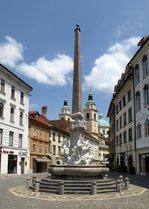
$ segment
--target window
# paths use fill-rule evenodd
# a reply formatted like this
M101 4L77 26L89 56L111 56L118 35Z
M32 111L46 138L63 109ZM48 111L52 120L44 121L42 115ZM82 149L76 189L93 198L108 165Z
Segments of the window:
M122 117L121 115L119 119L120 121L120 130L122 127Z
M36 152L36 144L33 144L32 147L32 151L35 152Z
M116 136L116 144L118 147L118 136Z
M44 153L47 153L47 146L44 146Z
M116 121L116 129L118 132L119 128L118 123L118 118Z
M55 132L53 132L53 141L55 141Z
M60 144L61 141L61 137L59 133L58 135L58 141Z
M42 138L42 130L40 129L39 133L39 137Z
M19 138L18 145L19 148L22 148L22 134L19 134Z
M89 119L90 117L89 113L86 114L86 119Z
M11 107L10 112L10 122L14 122L14 109L15 108Z
M136 93L136 112L140 111L141 109L141 101L140 92L138 90Z
M42 153L42 145L39 145L39 153Z
M20 92L20 103L23 104L24 102L24 93L22 92Z
M118 105L116 105L116 114L118 114Z
M119 141L121 147L122 144L122 134L119 135Z
M149 104L149 85L147 84L145 84L144 89L144 105L146 108Z
M58 146L58 155L62 154L61 153L61 148L62 147Z
M1 93L5 93L5 80L1 79L0 87L0 91Z
M138 63L135 67L135 71L134 76L135 85L137 85L140 81L140 71Z
M3 134L3 129L0 129L0 146L2 144Z
M147 55L144 55L143 58L142 63L143 77L144 78L149 74L148 63L148 59Z
M11 99L15 99L15 87L13 85L11 88Z
M36 136L37 135L36 128L34 128L33 132L33 136Z
M13 146L13 132L10 131L9 134L9 146Z
M126 111L123 115L123 126L125 127L127 123Z
M53 155L56 155L56 145L53 145Z
M2 102L0 102L0 117L3 118L4 106Z
M119 104L119 111L121 111L122 107L122 101L120 101Z
M23 112L20 112L19 123L21 125L23 125Z
M94 114L94 121L96 121L96 114Z
M129 137L129 141L132 141L132 128L129 128L128 131Z
M131 89L127 92L128 100L128 102L130 102L132 98L132 94Z
M125 130L123 133L123 142L126 143L127 141L127 132Z
M145 130L145 137L149 136L149 121L148 118L145 122L144 126Z
M136 138L139 139L141 138L141 124L138 124L136 127Z
M126 104L126 96L123 96L122 100L123 102L123 108Z
M132 108L129 108L128 111L128 121L129 123L132 122Z

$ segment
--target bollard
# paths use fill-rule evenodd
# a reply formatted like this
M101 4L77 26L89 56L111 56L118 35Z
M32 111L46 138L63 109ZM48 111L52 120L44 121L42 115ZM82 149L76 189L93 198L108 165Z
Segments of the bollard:
M36 180L37 176L33 176L32 179L32 184L33 186Z
M37 177L34 183L34 192L38 192L39 190L39 179Z
M95 181L93 181L92 184L91 194L94 195L98 194L97 193L97 182Z
M125 185L126 189L129 189L130 187L129 178L127 176L125 179Z
M121 175L120 174L119 178L121 182L121 186L123 189L123 176Z
M28 190L31 185L31 179L28 175L27 180L27 185L26 183L27 188Z
M119 178L116 182L116 192L119 192L120 193L122 188L121 187L121 180Z
M65 182L61 181L59 183L59 195L63 195L64 193L64 183Z
M105 174L103 178L104 179L108 179L108 174Z

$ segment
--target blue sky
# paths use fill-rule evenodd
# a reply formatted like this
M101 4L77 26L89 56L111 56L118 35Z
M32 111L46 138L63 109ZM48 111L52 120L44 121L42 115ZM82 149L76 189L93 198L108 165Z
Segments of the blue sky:
M30 99L30 110L38 110L40 113L42 105L47 105L49 119L57 119L65 97L66 97L71 109L72 87L72 76L74 48L74 30L76 23L79 23L81 28L81 59L83 87L83 108L87 99L90 87L91 88L98 111L106 116L114 85L124 70L127 63L137 49L137 44L142 36L148 35L149 1L145 0L138 1L134 0L127 0L123 1L117 0L42 0L27 0L23 1L17 0L0 0L1 10L1 14L0 23L1 27L0 34L0 62L11 70L33 87Z

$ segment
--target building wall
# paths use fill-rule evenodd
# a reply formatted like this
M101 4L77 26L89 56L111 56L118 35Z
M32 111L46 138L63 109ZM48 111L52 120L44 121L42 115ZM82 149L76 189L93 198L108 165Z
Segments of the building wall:
M4 173L8 173L8 159L9 155L16 155L17 161L17 168L15 172L15 173L20 174L21 174L21 157L22 159L23 157L22 162L24 158L24 172L22 169L22 172L26 173L28 172L29 164L29 154L28 147L29 149L28 136L28 120L29 98L29 91L30 91L29 87L25 86L23 82L22 82L17 78L9 73L8 75L7 70L4 70L2 66L0 66L0 72L1 70L0 79L0 84L2 78L5 82L5 89L3 93L0 85L0 103L2 102L4 106L4 108L3 117L0 117L0 127L3 131L2 138L2 143L0 144L1 164L1 168L0 170L2 174ZM13 132L13 145L9 147L9 131ZM10 120L10 110L12 106L14 109L14 119L12 123ZM15 99L11 99L11 86L15 86ZM19 121L19 120L20 112L24 113L23 114L23 121L21 125ZM19 145L19 134L22 134L22 145L20 148ZM22 104L20 101L20 95L22 91L24 94L24 99Z
M56 165L57 164L62 164L61 158L60 156L61 152L61 148L64 138L68 138L69 140L70 135L69 137L69 133L65 133L61 130L59 129L51 128L51 133L50 137L51 145L51 158L52 162L51 163Z
M136 166L135 146L134 124L134 105L133 86L133 80L131 76L126 82L121 89L116 95L115 100L114 98L115 108L115 161L115 165L116 167L120 166L122 170L123 168L121 167L127 166L129 170L130 165L131 166ZM129 111L131 108L132 117L130 121L129 120ZM129 96L128 92L130 92L131 90L131 98L129 102ZM124 123L124 115L126 112L126 123ZM123 105L123 99L125 96L125 105ZM124 135L124 131L126 134L126 139L125 141ZM131 138L129 134L129 133L131 128ZM132 160L129 159L133 158L132 159Z
M40 172L47 171L48 166L50 161L48 163L49 158L50 148L49 139L50 139L49 135L50 131L50 127L47 127L43 125L40 123L35 122L31 120L30 121L30 173L36 172ZM45 160L47 160L48 161L44 163L46 164L44 167L44 169L40 168L39 167L37 163L38 163L36 159ZM46 146L46 150L45 148ZM42 164L42 161L41 162Z
M137 158L137 174L144 174L149 173L149 134L146 135L145 132L145 123L148 123L149 117L149 102L148 100L148 104L145 105L144 98L144 89L145 85L149 85L149 75L148 73L144 78L143 73L143 71L142 62L144 55L147 55L149 61L149 40L141 49L131 62L132 65L134 69L134 75L136 71L136 69L135 71L137 64L139 67L139 81L136 85L136 82L134 82L135 90L135 99L136 102L137 93L138 91L140 94L140 109L135 111L136 116L136 120L135 124L136 128L136 140ZM141 125L141 134L139 137L137 134L137 126ZM149 65L148 63L147 70L149 74L149 66ZM137 105L135 101L135 108Z

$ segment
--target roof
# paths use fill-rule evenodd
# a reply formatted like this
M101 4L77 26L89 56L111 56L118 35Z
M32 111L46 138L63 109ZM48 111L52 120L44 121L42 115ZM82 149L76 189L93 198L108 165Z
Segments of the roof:
M31 92L33 88L29 85L16 75L7 68L1 64L0 65L0 70L4 70L5 71L10 75L14 77L22 83L27 87L28 87Z
M70 132L70 122L64 119L59 119L61 120L49 120L49 124L59 129L66 130L64 131Z
M101 113L99 116L98 125L101 127L109 127L109 123L103 119L103 115Z
M31 111L33 112L29 112L29 119L33 120L39 123L44 125L49 126L49 120L47 118L40 114L39 113L38 111Z

